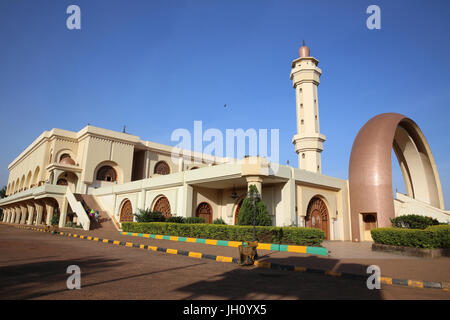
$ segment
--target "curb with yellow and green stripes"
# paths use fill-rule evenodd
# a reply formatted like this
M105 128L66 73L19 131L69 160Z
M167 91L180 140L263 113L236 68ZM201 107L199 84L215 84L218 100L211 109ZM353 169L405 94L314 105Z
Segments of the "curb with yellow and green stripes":
M153 246L149 245L137 244L130 242L115 240L106 239L97 237L81 235L67 232L53 232L46 230L42 228L21 226L15 226L16 228L49 233L62 236L66 236L85 240L89 240L104 243L142 249L146 250L162 252L172 254L187 256L194 258L213 260L220 262L238 263L238 259L230 257L206 254L198 252L187 251L167 248Z
M23 226L14 226L15 228L51 233L56 235L65 236L104 243L128 247L161 252L171 254L181 255L195 258L213 260L220 262L233 263L238 264L238 258L212 255L195 252L171 249L122 241L106 239L96 237L74 234L66 232L51 232L42 228ZM336 277L351 279L367 280L368 275L340 272L329 271L320 269L308 268L292 265L286 265L256 260L255 265L256 267L274 270L301 272L319 274ZM446 291L450 291L450 282L444 282L422 281L416 280L400 279L380 276L380 281L382 284L418 288L440 289Z
M169 240L173 241L206 244L220 246L237 247L243 244L239 241L216 240L212 239L194 238L177 236L161 235L149 234L126 232L121 232L122 235L125 235L139 237L154 239ZM268 243L258 243L257 249L263 250L267 250L299 253L320 255L324 256L328 256L328 251L326 248L322 247L302 246L294 245L272 244Z

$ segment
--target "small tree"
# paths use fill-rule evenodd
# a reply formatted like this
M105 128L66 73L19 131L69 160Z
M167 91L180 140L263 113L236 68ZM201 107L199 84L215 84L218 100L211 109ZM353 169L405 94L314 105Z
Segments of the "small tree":
M0 190L0 199L4 198L6 197L6 193L7 187L5 186L1 189ZM0 208L0 218L3 218L3 210L4 209Z
M59 214L55 209L55 211L52 217L51 221L51 225L54 226L59 224Z
M7 187L5 186L1 189L0 190L0 199L4 198L6 197L6 193Z
M253 221L254 211L253 201L248 199L246 196L243 201L238 216L237 225L253 225ZM260 198L255 201L256 211L256 226L272 226L272 220L268 212L267 208L265 204ZM249 192L251 194L256 193L257 189L255 185L250 185Z

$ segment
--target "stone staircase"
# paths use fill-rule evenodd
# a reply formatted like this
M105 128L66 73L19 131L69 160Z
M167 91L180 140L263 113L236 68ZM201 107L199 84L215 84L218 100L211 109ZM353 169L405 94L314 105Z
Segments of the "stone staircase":
M94 196L90 195L82 194L74 194L75 198L79 201L87 212L90 212L92 209L99 212L99 222L97 223L95 219L91 219L90 230L98 229L107 230L112 230L117 231L117 228L112 220L109 216L106 211L103 210L96 200Z

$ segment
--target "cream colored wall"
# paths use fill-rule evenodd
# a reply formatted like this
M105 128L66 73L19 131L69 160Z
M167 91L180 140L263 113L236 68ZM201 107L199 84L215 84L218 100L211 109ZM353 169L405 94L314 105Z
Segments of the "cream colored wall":
M238 196L238 199L232 199L230 196L234 189L224 189L221 194L220 197L221 206L219 208L220 212L218 212L217 218L222 218L226 224L233 225L234 223L234 218L237 206L241 200L245 197L248 188L236 188L235 191Z
M196 153L191 153L192 159L201 159L195 162L179 159L172 161L172 147L141 140L135 136L91 126L87 126L78 132L74 132L58 129L53 129L49 131L45 131L9 165L10 173L7 186L9 195L20 189L22 185L30 185L34 179L35 171L39 166L38 181L48 181L51 173L45 169L50 163L57 163L62 153L69 153L78 166L82 171L75 192L83 193L88 192L88 188L97 188L106 186L103 182L95 182L96 171L101 164L108 164L113 166L118 173L119 183L126 183L131 181L133 165L134 146L139 144L141 150L145 152L144 161L144 178L155 177L154 168L157 162L165 160L171 169L171 174L192 168L193 166L204 167L215 161L225 161L206 155L200 155Z
M21 185L20 184L24 177L24 185L27 181L27 177L31 174L31 179L27 185L23 186L29 188L30 184L33 184L35 177L37 180L37 182L43 180L43 175L45 160L47 153L48 146L49 142L45 141L40 144L27 153L25 157L14 163L10 168L10 172L8 182L10 186L14 181L14 190L9 190L8 195L12 194L16 192L20 189ZM37 177L34 176L38 167L39 169L39 173ZM19 184L15 183L19 179Z
M59 163L60 158L63 154L67 153L71 155L71 157L75 162L79 163L77 156L78 150L78 143L76 140L72 140L56 137L57 138L51 140L52 144L52 151L53 155L52 158L52 162Z
M178 212L178 193L180 192L180 188L179 187L175 188L168 188L156 190L147 191L145 201L145 208L149 208L153 210L155 203L159 198L163 196L167 198L169 202L171 210L171 214L175 216L183 216L184 213Z
M318 197L324 201L327 207L329 218L329 230L330 240L350 240L350 229L348 226L344 229L344 225L349 224L349 212L348 201L346 198L346 193L341 190L332 190L325 188L308 186L299 184L298 183L296 188L297 192L297 213L299 216L300 226L304 226L304 223L307 212L308 205L313 197Z
M118 177L118 184L131 182L131 174L132 170L134 146L132 144L128 144L108 139L90 136L84 146L84 150L85 154L82 165L83 171L81 177L82 182L87 186L99 187L105 184L96 182L96 174L99 168L104 165L110 165L116 170Z
M159 161L164 161L169 165L171 174L172 173L176 172L180 172L181 167L178 160L175 164L172 160L172 159L170 154L163 153L161 152L150 151L146 154L148 154L149 169L147 178L148 177L152 177L156 175L154 172L155 166Z

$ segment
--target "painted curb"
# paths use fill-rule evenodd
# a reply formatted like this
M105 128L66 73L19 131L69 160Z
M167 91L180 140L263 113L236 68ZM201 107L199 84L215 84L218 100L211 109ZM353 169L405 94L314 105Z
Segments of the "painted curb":
M200 253L152 246L140 244L135 244L131 242L112 240L63 232L52 233L41 228L20 226L13 226L16 228L34 231L50 233L56 235L66 236L76 238L87 240L92 240L98 242L128 247L161 252L172 254L187 256L193 258L213 260L220 262L231 263L238 264L238 259L230 257L212 255ZM308 268L292 265L286 265L256 260L255 263L255 267L275 270L288 271L309 273L320 274L333 277L338 277L350 279L355 279L366 280L369 275L356 274L341 272L328 271L320 269ZM440 289L448 292L450 288L450 282L439 282L399 279L380 276L380 283L382 284L418 288Z
M177 236L161 235L126 232L121 231L122 236L123 235L156 239L169 240L173 241L186 242L214 245L218 246L237 247L243 243L239 241L216 240L212 239L193 238L187 237ZM294 245L272 244L268 243L259 243L257 249L264 250L280 251L285 252L290 252L328 256L328 251L326 248L322 247L300 246Z
M41 228L31 227L15 226L16 228L34 231L50 233L51 234L76 238L84 240L89 240L98 242L135 248L166 253L171 254L187 256L194 258L213 260L220 262L231 263L237 264L238 260L237 258L207 254L199 252L186 251L174 249L153 246L149 245L137 244L130 242L115 240L101 238L97 237L82 235L66 232L58 232L52 233Z

